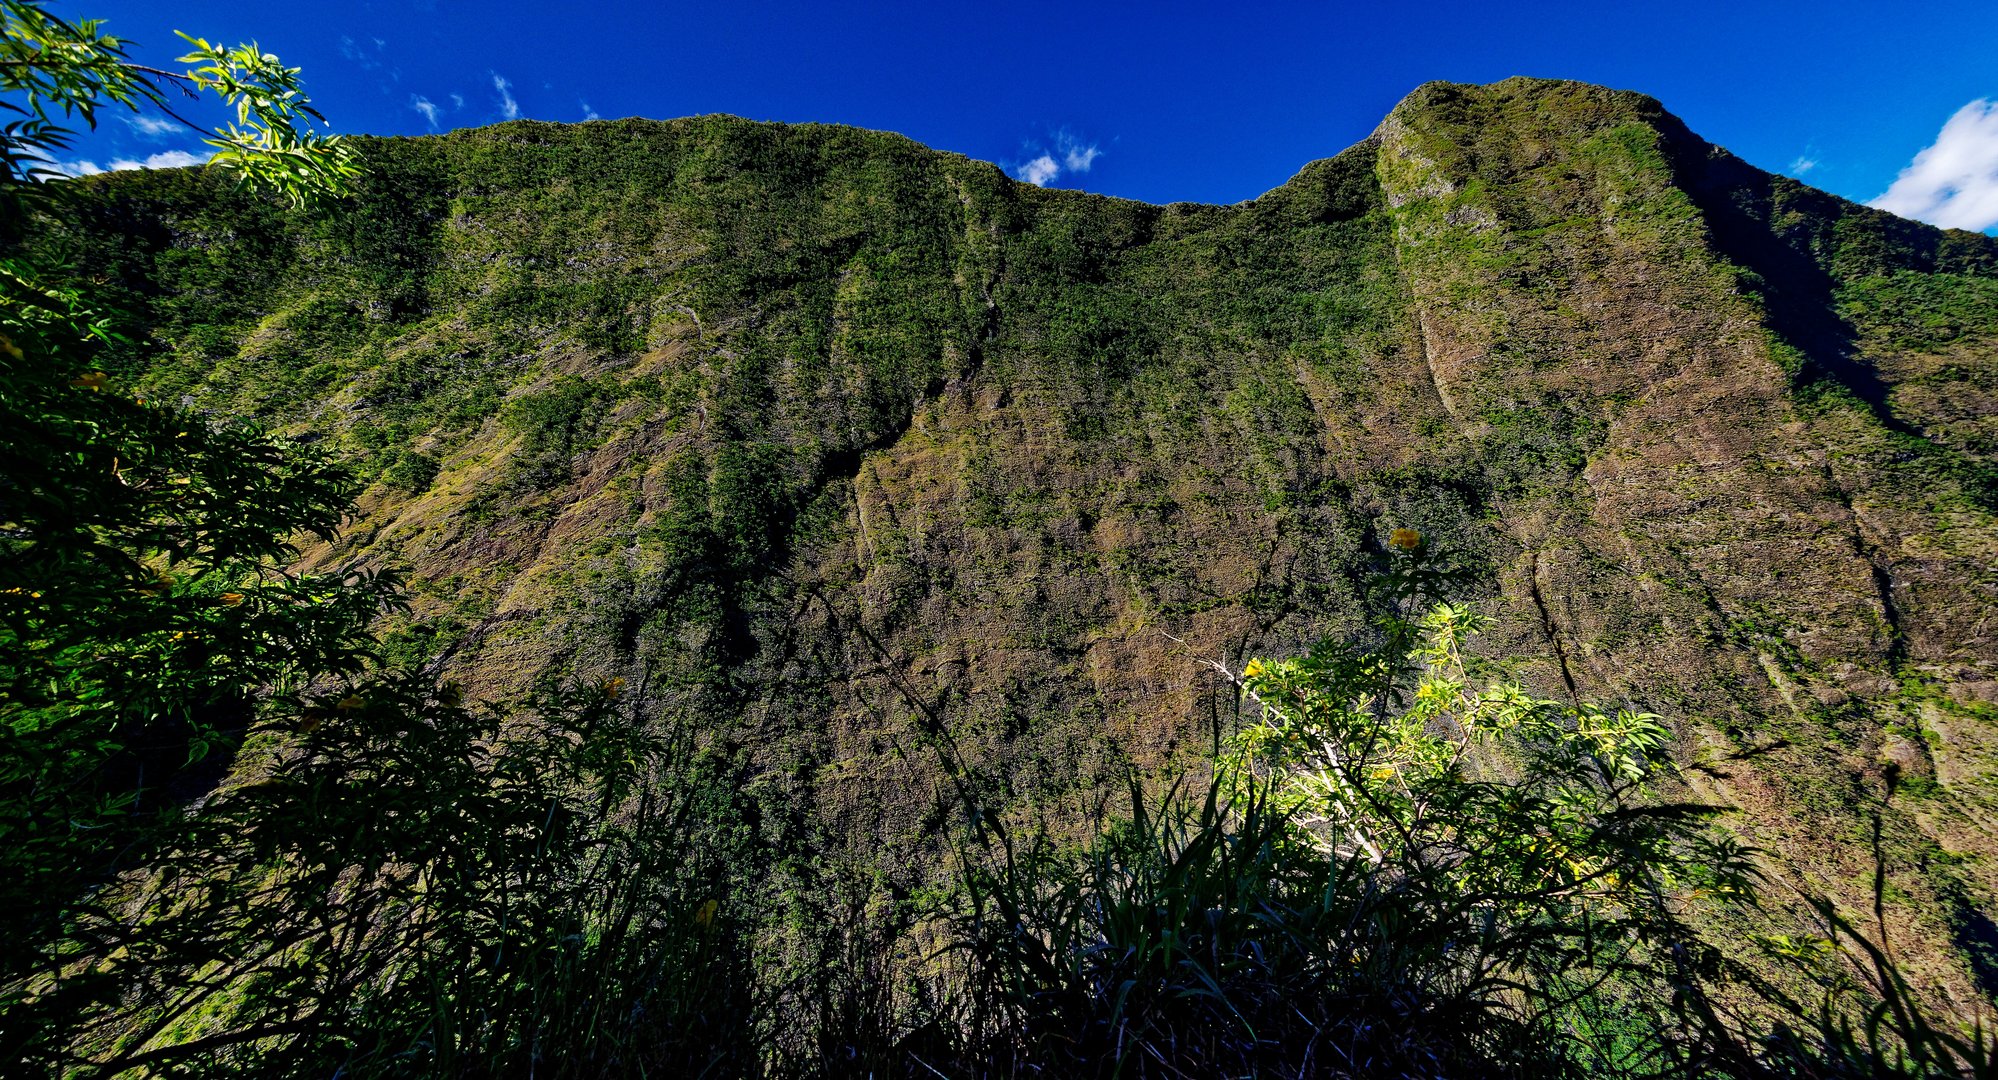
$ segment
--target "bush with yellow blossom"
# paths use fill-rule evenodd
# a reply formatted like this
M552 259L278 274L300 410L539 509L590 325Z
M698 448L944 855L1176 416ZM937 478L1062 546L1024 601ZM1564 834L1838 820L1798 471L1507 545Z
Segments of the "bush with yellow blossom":
M1565 1075L1596 1051L1551 1029L1619 1001L1617 1038L1662 1051L1673 965L1706 952L1683 918L1689 906L1750 898L1749 853L1710 827L1711 808L1667 800L1670 730L1651 713L1540 699L1503 680L1484 680L1466 645L1485 624L1473 609L1441 599L1461 578L1410 528L1388 535L1375 636L1363 646L1328 641L1299 658L1249 660L1239 676L1254 713L1225 747L1207 795L1150 802L1134 789L1131 816L1079 856L1042 844L1004 852L1000 872L972 875L961 932L989 988L990 1027L1008 1034L986 1057L1022 1056L1053 1069L1163 1075Z
M1688 937L1680 917L1695 897L1708 903L1748 898L1753 874L1747 850L1707 825L1714 809L1663 797L1673 778L1670 729L1648 711L1537 698L1507 679L1482 678L1467 645L1487 624L1483 615L1435 595L1448 576L1412 529L1397 529L1390 538L1391 561L1383 582L1389 600L1369 649L1328 641L1301 657L1248 664L1241 682L1257 713L1232 739L1220 772L1237 797L1266 797L1327 860L1355 868L1366 887L1349 898L1357 909L1400 926L1399 951L1425 941L1438 952L1427 959L1466 993L1508 992L1552 1006L1579 972L1650 972Z

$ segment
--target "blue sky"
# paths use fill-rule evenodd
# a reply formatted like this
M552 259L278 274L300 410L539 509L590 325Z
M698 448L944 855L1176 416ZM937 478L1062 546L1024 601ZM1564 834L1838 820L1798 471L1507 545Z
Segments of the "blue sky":
M1238 202L1277 186L1303 165L1362 139L1397 100L1426 79L1485 82L1517 74L1578 79L1652 93L1699 132L1761 166L1864 202L1882 196L1926 148L1934 147L1887 204L1898 212L1976 229L1998 223L1998 2L1933 2L1458 3L1122 4L1052 3L676 3L258 2L254 0L64 0L52 10L109 19L110 30L142 43L142 60L172 60L175 29L230 42L253 39L304 71L313 99L341 131L399 135L491 123L516 115L554 121L727 112L760 119L846 123L901 132L929 145L1000 163L1024 178L1150 201ZM72 155L96 165L178 161L201 148L193 136L110 120Z

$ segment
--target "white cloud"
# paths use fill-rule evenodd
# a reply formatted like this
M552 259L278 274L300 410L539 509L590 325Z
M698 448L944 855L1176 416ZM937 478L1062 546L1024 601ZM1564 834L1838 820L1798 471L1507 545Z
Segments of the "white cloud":
M1817 159L1804 155L1800 155L1790 164L1788 171L1793 176L1801 177L1816 168L1820 163Z
M1946 122L1934 143L1917 154L1889 188L1869 205L1942 227L1985 230L1998 224L1998 103L1981 98L1962 107Z
M140 169L178 168L205 164L209 157L178 150L170 150L146 156L143 160L127 159L113 160L108 167L108 171L122 171ZM78 164L91 164L85 161Z
M149 138L158 138L181 131L183 126L170 119L142 114L125 118L125 122L140 135Z
M1038 186L1047 186L1064 173L1087 173L1103 152L1098 144L1084 141L1065 127L1051 133L1052 148L1035 140L1029 140L1024 145L1025 152L1034 156L1022 163L1006 165L1017 179Z
M125 158L114 159L107 165L101 165L93 160L86 159L59 161L37 158L38 167L62 176L75 177L93 175L106 172L195 166L205 164L209 157L180 150L170 150L149 155L143 159Z
M340 40L340 52L343 57L357 63L363 70L372 71L380 69L383 65L380 55L386 44L382 38L370 38L373 48L372 55L366 45L357 42L350 36L343 35Z
M583 111L585 120L596 120L601 119L600 114L586 101L578 100Z
M465 100L462 94L454 92L449 95L454 110L463 109Z
M520 109L517 101L511 93L512 83L495 72L492 76L494 86L499 95L499 99L502 113L506 120L518 119L520 115Z
M1062 154L1067 170L1074 172L1088 172L1093 164L1094 160L1103 153L1096 143L1084 143L1077 137L1064 128L1055 134L1056 147Z
M429 128L434 131L438 128L439 107L424 96L418 95L412 95L410 107L424 117Z
M1045 153L1034 159L1014 167L1014 175L1020 180L1038 187L1047 185L1060 175L1061 167L1052 156Z

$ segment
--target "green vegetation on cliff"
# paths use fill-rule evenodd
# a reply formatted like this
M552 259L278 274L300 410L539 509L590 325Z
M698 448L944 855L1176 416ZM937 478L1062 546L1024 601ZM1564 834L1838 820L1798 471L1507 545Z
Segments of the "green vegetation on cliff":
M1906 975L1864 968L1875 1000L1969 1018L1995 987L1998 786L1997 241L1908 224L1761 173L1698 140L1649 99L1570 83L1421 87L1369 139L1250 204L1156 207L1013 184L996 169L878 133L711 118L501 126L431 138L354 141L366 168L349 200L300 211L195 169L69 182L23 249L131 320L91 355L107 380L193 417L254 418L351 471L363 489L341 536L305 549L301 573L406 567L411 608L378 624L384 657L428 669L277 711L163 866L191 881L253 866L293 936L254 980L228 974L247 909L166 905L151 918L184 928L172 956L133 961L104 914L106 964L152 978L73 1051L197 1069L510 1072L539 1067L826 1071L999 1060L1146 1071L1122 1040L1125 1001L1150 1002L1145 1038L1221 1030L1235 992L1414 1015L1403 1044L1344 1048L1465 1074L1497 1067L1807 1069L1900 1042L1929 1068L1976 1051L1895 1011L1884 1043L1824 1021L1776 1031L1709 978L1750 958L1721 948L1699 972L1497 947L1483 975L1451 930L1396 938L1378 890L1421 889L1431 917L1448 860L1387 873L1300 854L1298 805L1158 800L1174 776L1207 769L1241 727L1246 658L1304 654L1323 701L1350 704L1344 657L1373 657L1391 683L1414 644L1385 630L1368 583L1398 526L1447 539L1463 567L1456 592L1493 616L1472 663L1532 701L1543 749L1607 717L1665 716L1645 761L1670 805L1732 806L1724 827L1767 852L1768 884L1869 913ZM1683 931L1823 960L1852 938L1835 913L1725 907L1699 915L1624 906L1609 922L1656 945ZM1175 1060L1199 1068L1300 1066L1236 1031ZM1183 964L1200 941L1246 982L1202 988ZM1547 988L1624 977L1593 1007ZM1258 924L1238 938L1194 932L1208 911ZM1554 848L1495 847L1544 877ZM1522 920L1564 935L1598 911ZM1490 755L1481 784L1538 760ZM439 676L510 710L462 707Z

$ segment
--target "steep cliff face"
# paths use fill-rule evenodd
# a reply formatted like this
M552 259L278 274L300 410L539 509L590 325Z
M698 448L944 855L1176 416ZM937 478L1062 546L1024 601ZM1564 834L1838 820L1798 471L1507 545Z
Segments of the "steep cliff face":
M1151 206L1011 183L997 169L884 134L713 118L500 127L364 145L373 170L359 199L310 217L277 212L193 171L103 178L65 240L79 269L125 289L159 352L132 363L147 388L326 439L375 480L346 539L309 557L409 566L420 604L399 638L414 656L437 648L476 690L504 696L546 672L625 677L659 715L691 714L756 758L773 829L796 830L827 850L890 852L890 877L934 834L932 740L944 736L1007 790L1021 815L1072 818L1127 767L1172 768L1231 721L1233 690L1200 662L1293 651L1319 636L1365 634L1360 581L1387 528L1415 526L1478 572L1477 599L1500 619L1485 652L1545 694L1636 702L1673 720L1702 795L1742 807L1735 824L1771 849L1779 872L1856 899L1869 886L1876 848L1908 898L1896 917L1926 940L1955 942L1990 985L1988 904L1998 868L1998 240L1917 226L1760 172L1699 140L1648 98L1575 83L1421 87L1364 142L1240 206Z

